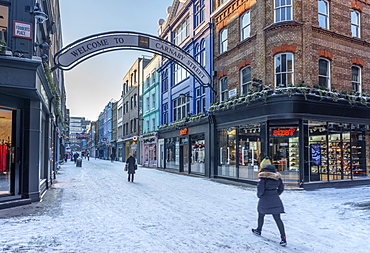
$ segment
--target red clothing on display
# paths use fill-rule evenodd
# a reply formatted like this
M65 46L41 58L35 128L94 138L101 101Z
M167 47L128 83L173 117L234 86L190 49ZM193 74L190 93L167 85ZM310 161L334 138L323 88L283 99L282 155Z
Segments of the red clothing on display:
M3 144L1 145L0 146L0 172L6 171L6 156L8 152L7 151L7 145Z

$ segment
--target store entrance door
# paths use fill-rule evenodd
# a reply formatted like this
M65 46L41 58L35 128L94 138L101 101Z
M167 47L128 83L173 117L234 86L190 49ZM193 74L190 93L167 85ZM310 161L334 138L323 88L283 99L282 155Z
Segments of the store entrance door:
M14 140L13 135L15 127L14 128L15 122L15 111L0 108L0 197L4 197L8 195L13 195L16 190L15 181L15 151Z

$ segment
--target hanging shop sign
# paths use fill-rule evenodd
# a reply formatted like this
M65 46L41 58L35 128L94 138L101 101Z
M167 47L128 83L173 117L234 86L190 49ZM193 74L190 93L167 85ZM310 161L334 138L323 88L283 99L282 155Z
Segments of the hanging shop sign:
M275 129L272 129L272 136L275 137L293 137L297 136L296 131L297 133L297 129L295 128L279 128Z

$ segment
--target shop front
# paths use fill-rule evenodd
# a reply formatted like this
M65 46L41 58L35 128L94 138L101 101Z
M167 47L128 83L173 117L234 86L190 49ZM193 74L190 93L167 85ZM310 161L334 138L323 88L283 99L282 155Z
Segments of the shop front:
M355 107L342 103L315 101L309 101L300 97L294 97L290 100L281 95L273 97L271 101L257 102L248 106L235 107L232 114L227 110L214 113L216 134L216 156L215 169L215 177L247 182L256 184L258 180L259 165L264 157L268 156L281 175L285 184L310 189L314 188L338 186L346 186L370 183L370 119L365 116L370 115L370 111L367 107L359 105Z
M159 167L163 169L189 174L209 175L210 153L209 154L210 134L208 120L205 119L201 122L195 122L184 124L173 129L159 130L159 137L162 138L158 140L159 149Z
M142 159L142 165L146 167L151 167L156 168L157 166L157 156L158 158L157 151L158 142L157 138L157 134L155 132L155 134L143 137L141 137L141 144L142 156L141 161Z
M29 203L39 201L44 193L51 185L55 176L58 159L58 148L59 144L56 132L57 120L52 108L52 95L45 78L43 75L44 70L41 62L36 60L15 58L0 57L0 174L0 209Z

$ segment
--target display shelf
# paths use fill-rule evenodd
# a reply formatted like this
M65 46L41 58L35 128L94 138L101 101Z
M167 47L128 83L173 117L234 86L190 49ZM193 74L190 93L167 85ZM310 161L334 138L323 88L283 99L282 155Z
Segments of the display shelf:
M299 169L299 148L298 139L292 138L292 140L289 144L288 151L289 152L288 165L289 170L298 171Z

